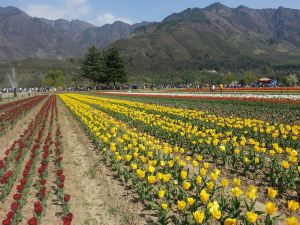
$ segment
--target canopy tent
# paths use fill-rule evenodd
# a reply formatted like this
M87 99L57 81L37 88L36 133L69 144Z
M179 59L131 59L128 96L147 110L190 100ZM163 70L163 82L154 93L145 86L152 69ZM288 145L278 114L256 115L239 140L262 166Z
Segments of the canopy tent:
M262 78L261 78L257 81L262 82L271 82L271 79L266 77Z

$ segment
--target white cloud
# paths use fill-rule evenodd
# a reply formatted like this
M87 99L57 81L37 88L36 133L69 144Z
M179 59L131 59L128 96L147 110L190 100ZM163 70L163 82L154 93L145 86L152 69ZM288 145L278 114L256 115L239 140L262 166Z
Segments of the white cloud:
M39 17L53 20L62 18L65 19L78 19L83 16L88 14L90 11L90 7L86 4L87 0L64 0L65 3L59 7L47 4L28 4L24 7L24 11L31 16L35 17Z
M125 23L131 24L135 23L130 19L125 17L120 17L116 16L111 13L107 12L108 13L99 14L94 22L97 25L101 26L105 24L111 24L117 21L121 21Z
M87 0L64 0L65 3L69 5L83 5L87 3Z

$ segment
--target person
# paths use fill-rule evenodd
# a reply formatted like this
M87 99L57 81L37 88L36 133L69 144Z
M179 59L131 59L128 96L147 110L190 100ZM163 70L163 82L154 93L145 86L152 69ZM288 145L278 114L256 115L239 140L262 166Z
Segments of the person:
M212 88L212 92L215 92L215 85L213 83Z

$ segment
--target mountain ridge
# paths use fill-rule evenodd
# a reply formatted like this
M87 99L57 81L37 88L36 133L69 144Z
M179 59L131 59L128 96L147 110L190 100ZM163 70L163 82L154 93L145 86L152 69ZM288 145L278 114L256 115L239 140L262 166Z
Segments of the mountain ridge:
M154 24L146 29L137 30L130 39L122 40L117 41L114 46L120 49L129 69L134 72L144 72L151 71L153 72L173 70L201 70L205 68L231 68L235 69L253 67L266 66L272 64L285 63L294 60L300 60L300 22L300 10L281 7L277 9L252 9L244 6L240 6L236 8L230 8L219 3L215 3L205 8L190 8L178 13L174 13L167 17L160 23Z
M140 24L135 24L131 25L118 21L98 27L90 23L80 20L73 20L69 21L64 19L50 20L36 17L32 17L18 8L11 6L6 7L0 7L0 59L5 60L17 60L29 58L55 58L59 59L64 58L75 58L82 57L89 46L94 45L100 48L104 48L121 38L128 38L135 29L141 26ZM87 36L84 32L90 32ZM147 21L144 25L149 23Z
M0 8L0 60L16 60L28 58L55 58L59 59L72 58L82 58L88 46L95 45L100 48L105 48L109 46L116 46L120 51L130 72L152 72L174 70L200 70L204 68L231 68L235 69L264 66L272 64L281 64L300 60L300 22L300 10L281 7L274 9L270 8L262 9L253 9L242 5L232 9L218 2L204 8L189 8L180 12L169 15L160 22L144 22L131 25L119 21L99 27L81 20L66 20L62 19L54 20L32 17L16 7Z

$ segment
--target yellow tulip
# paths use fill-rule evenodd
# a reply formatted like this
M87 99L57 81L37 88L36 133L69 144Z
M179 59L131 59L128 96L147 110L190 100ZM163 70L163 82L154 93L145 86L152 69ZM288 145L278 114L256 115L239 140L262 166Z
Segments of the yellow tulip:
M279 192L271 187L270 187L266 189L268 190L267 191L268 197L273 199L276 198L276 197L278 193Z
M145 177L145 171L141 170L142 169L137 169L136 173L137 171L137 176L142 179L143 178Z
M205 214L204 213L199 211L195 211L193 214L194 220L195 220L197 224L201 224L203 222Z
M234 178L234 187L240 187L241 181L239 178Z
M138 164L132 163L131 166L133 170L136 170L138 166L136 165Z
M227 218L226 220L225 218L224 225L236 225L237 224L237 220L232 218Z
M213 217L218 220L221 218L222 214L220 210L214 210L212 213Z
M210 194L207 193L205 189L202 189L200 193L200 199L203 203L207 203L209 199L210 195Z
M164 210L168 208L168 204L166 203L162 203L161 207L163 208L161 209L165 209Z
M193 160L192 163L193 167L196 167L200 164L195 160Z
M251 211L252 212L246 212L247 221L248 221L253 224L255 224L257 220L258 216L255 212Z
M207 183L207 187L209 191L210 190L211 191L214 187L214 183L215 182L211 181Z
M234 154L238 155L240 153L240 149L236 148L235 150L234 148Z
M293 200L289 200L291 201L288 201L288 209L291 211L297 211L297 210L299 207L299 203Z
M224 152L226 148L224 145L221 145L219 148L220 151Z
M189 206L191 206L195 204L195 199L191 197L188 197L187 200Z
M162 181L163 179L163 182L167 183L171 178L172 177L171 174L163 174Z
M257 188L251 185L248 190L246 194L246 196L247 196L249 200L254 201L257 197Z
M267 215L268 214L269 215L273 215L277 210L277 209L276 205L272 202L267 202L265 207Z
M239 187L234 187L233 189L232 187L232 192L233 196L237 198L241 195L243 194L243 193Z
M178 200L177 203L177 205L178 209L182 211L183 210L186 208L186 203L187 202Z
M155 171L155 167L151 165L148 166L148 170L151 174L152 173Z
M158 194L159 198L163 198L164 196L166 191L164 190L160 190Z
M229 185L229 181L225 178L223 179L222 179L221 183L223 187L227 187Z
M289 161L283 160L281 164L284 169L288 169L290 166L288 162Z
M205 168L201 168L200 170L200 174L201 176L205 176L207 171Z
M210 164L207 162L206 161L203 165L204 168L207 169L209 168Z
M210 174L211 179L215 181L216 179L217 181L218 175L218 174L213 172L213 173Z
M163 178L163 174L159 172L157 172L156 175L157 179L162 180Z
M149 184L153 184L156 183L156 176L152 175L148 176L148 182Z
M174 166L174 162L171 160L169 160L168 163L168 167L171 168Z
M130 154L126 154L125 156L125 160L129 162L131 160L132 156Z
M184 190L189 190L191 186L191 183L189 182L184 182L183 185Z
M198 185L202 184L202 177L201 176L197 176L196 178L196 182Z
M182 179L185 179L186 178L188 174L187 171L181 171L181 175L180 173Z
M164 167L166 163L164 163L166 162L162 160L161 162L160 160L160 166L163 167Z
M300 223L299 223L297 218L293 216L294 217L287 218L285 219L286 225L300 225Z

